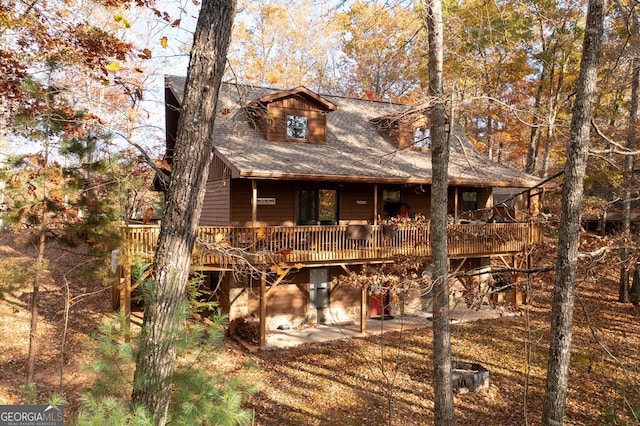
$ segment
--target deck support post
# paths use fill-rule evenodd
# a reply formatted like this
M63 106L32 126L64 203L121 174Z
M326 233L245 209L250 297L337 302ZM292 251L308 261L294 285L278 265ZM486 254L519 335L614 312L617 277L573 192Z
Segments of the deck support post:
M257 184L255 180L252 180L252 198L251 202L252 208L252 227L255 228L257 223L257 198L258 193Z
M373 223L374 225L378 225L378 185L374 183L374 188L373 215Z
M117 266L116 273L116 287L113 292L112 303L114 309L123 310L125 315L125 322L124 339L125 343L130 343L131 337L130 327L131 317L131 294L132 290L131 279L131 265L126 257L123 264Z
M125 288L124 295L125 322L125 333L124 337L125 343L131 343L131 297L132 293L131 270L131 263L127 260L125 268L125 272L124 287Z
M515 279L515 282L512 288L513 299L512 302L514 308L518 308L518 283L517 285L518 277L518 273L517 271L514 275ZM519 265L518 266L518 261L516 255L514 255L513 258L513 265L514 269L518 269Z
M457 223L458 215L459 194L458 190L458 186L457 185L454 189L454 219L456 220L455 223Z
M366 331L367 306L367 292L364 286L361 290L361 300L360 323L360 333L364 334Z
M266 344L266 271L267 270L263 269L261 274L260 289L260 319L259 324L260 346L262 349Z

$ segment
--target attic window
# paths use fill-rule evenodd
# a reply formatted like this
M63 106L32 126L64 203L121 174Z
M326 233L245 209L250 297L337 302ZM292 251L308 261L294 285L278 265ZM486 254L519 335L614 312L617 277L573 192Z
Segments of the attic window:
M416 148L430 148L430 128L426 127L416 127L414 130L414 139L413 146Z
M287 115L287 139L301 139L306 140L308 133L308 120L306 116Z

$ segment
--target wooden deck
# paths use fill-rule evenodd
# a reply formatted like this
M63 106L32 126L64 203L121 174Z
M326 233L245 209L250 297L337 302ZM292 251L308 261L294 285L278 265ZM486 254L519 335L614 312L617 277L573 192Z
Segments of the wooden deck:
M417 256L430 256L429 225L397 224L388 225L293 226L253 227L199 227L194 252L193 263L201 266L227 268L241 262L262 265L277 263L301 264L374 262L388 260L398 255ZM520 253L529 245L542 241L542 229L535 225L524 223L484 223L480 224L452 224L448 226L448 252L451 257L476 257ZM125 242L120 252L130 258L151 259L153 255L160 229L159 225L126 224L121 227Z

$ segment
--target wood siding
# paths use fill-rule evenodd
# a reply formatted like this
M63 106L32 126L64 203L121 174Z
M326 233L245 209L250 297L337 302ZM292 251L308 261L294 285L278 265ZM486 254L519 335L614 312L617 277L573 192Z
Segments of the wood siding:
M175 145L178 123L180 112L180 105L173 93L168 87L165 87L165 100L166 104L165 111L166 141L166 147L165 158L171 165Z
M346 310L350 308L359 308L361 305L361 297L362 293L361 289L347 285L332 283L329 295L330 305L332 309L342 309ZM346 275L345 271L337 268L330 268L330 279L339 276ZM361 268L354 268L353 271L359 270Z
M257 217L258 225L262 226L267 225L295 225L295 197L296 185L288 181L257 181L258 198L275 198L275 205L257 205ZM235 226L252 226L252 208L251 204L252 184L250 180L233 180L231 184L232 189L231 202L231 217L229 223Z
M413 184L409 185L378 185L378 210L374 212L375 197L374 192L375 185L364 183L351 183L337 184L332 182L257 180L258 198L267 198L275 200L274 205L262 204L257 206L257 226L296 226L296 195L299 190L335 189L338 193L338 225L373 224L376 219L383 220L390 217L390 212L385 212L384 191L400 191L400 202L409 204L411 217L419 214L428 219L430 212L430 204L431 190L430 185ZM252 181L248 179L209 179L200 226L252 226ZM457 215L455 211L456 187L450 187L449 192L449 214L459 219L470 220L487 220L494 215L492 188L457 187L458 196ZM466 191L476 192L478 196L477 203L478 212L462 214L462 193ZM214 177L229 176L230 172L221 162L216 167L212 166L210 176Z
M270 105L267 113L269 122L268 125L263 127L266 131L265 138L270 141L295 142L303 142L319 144L326 142L326 116L323 112L315 110L306 110L290 108L281 108ZM308 135L306 140L300 139L288 139L286 134L287 126L287 115L303 116L308 118Z
M492 208L493 206L492 188L466 187L459 186L461 187L450 187L448 191L448 210L450 214L458 218L462 218L470 220L488 220L493 214ZM466 213L462 212L462 192L477 192L477 211ZM455 211L455 205L456 189L458 194L457 213Z
M415 141L414 138L415 127L427 127L427 120L421 115L413 115L398 119L384 118L375 121L376 126L391 139L395 146L402 149L406 148L413 147Z
M338 190L339 198L339 223L344 225L353 224L372 224L375 218L374 205L374 186L369 184L346 184Z
M231 197L231 188L230 172L226 165L217 157L214 158L210 166L205 196L203 202L203 207L199 224L201 226L225 226L230 223L231 207L230 209Z
M286 283L281 283L275 286L271 285L267 285L267 316L289 315L302 316L307 312L308 306L308 270L291 273L287 275ZM253 280L249 295L249 315L253 314L259 315L259 308L260 282Z
M360 224L373 223L374 217L374 186L370 184L351 184L337 185L333 183L302 181L267 181L263 180L257 182L258 198L275 198L275 205L257 205L257 219L259 225L281 225L288 226L296 224L296 193L301 190L334 189L338 191L339 217L340 224ZM233 180L232 187L231 219L229 223L234 226L251 226L251 182L247 180ZM365 204L357 203L364 200Z
M431 192L430 185L425 185L413 184L411 185L404 185L400 186L384 185L379 186L378 202L379 206L378 213L383 220L390 216L384 210L384 202L383 195L385 190L400 190L400 202L409 204L411 208L409 213L412 215L420 214L428 218L430 215L430 202Z
M258 120L259 126L267 140L271 141L294 142L302 142L320 144L326 142L326 112L322 107L312 100L305 97L292 97L283 98L271 103L266 106L266 110L258 110L262 111ZM308 134L306 140L298 139L288 139L286 134L287 124L287 115L303 116L308 118Z
M219 179L215 180L211 180L206 183L206 192L199 224L202 226L226 226L230 221L230 184L228 179Z
M428 219L430 212L430 202L431 192L430 185L378 185L378 210L374 213L374 185L363 183L348 183L342 184L306 181L283 181L261 180L256 182L259 198L274 198L276 205L257 205L257 226L290 226L296 224L296 191L318 189L334 189L338 191L339 225L360 224L373 224L376 216L383 220L390 216L384 209L383 194L385 190L400 191L400 201L411 206L410 215L420 214ZM216 225L252 226L252 209L251 204L252 184L250 180L242 179L231 180L230 213L228 223L216 222ZM493 216L491 188L458 187L458 217L460 217L462 191L474 191L478 193L478 212L464 219L486 220ZM455 188L449 188L449 214L455 216ZM209 192L204 203L211 205ZM219 193L222 189L216 189ZM216 197L222 197L221 193Z

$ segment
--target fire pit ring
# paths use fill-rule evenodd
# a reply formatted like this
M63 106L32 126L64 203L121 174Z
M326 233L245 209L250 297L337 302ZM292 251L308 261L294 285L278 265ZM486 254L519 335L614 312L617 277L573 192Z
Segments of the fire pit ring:
M480 390L489 388L489 371L481 365L477 363L464 362L458 361L452 361L452 380L454 391L460 393L460 390L465 389L471 392L476 392Z

